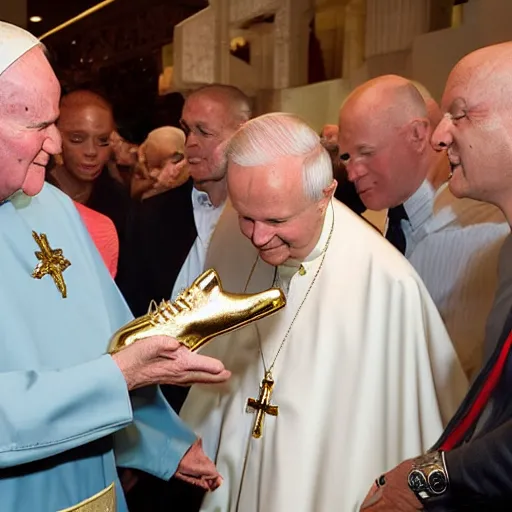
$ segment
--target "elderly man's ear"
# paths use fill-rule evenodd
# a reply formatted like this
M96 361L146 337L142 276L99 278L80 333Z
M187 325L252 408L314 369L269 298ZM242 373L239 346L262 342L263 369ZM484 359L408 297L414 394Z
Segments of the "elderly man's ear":
M336 143L338 138L339 130L339 129L338 125L326 124L322 129L322 130L319 136L328 141Z
M322 212L323 213L324 213L332 198L336 189L338 184L336 180L334 178L332 182L327 188L326 187L323 191L323 196L324 196L320 201L320 208Z
M323 191L324 197L330 200L333 196L338 185L337 179L333 179L332 183L326 188Z
M419 118L414 120L407 126L407 139L411 146L415 151L419 153L423 153L430 144L430 139L432 130L431 129L430 121L426 118Z

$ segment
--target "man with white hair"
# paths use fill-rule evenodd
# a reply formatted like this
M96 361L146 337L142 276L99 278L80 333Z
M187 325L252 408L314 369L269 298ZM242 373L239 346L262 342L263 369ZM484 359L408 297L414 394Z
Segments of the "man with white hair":
M227 180L229 195L235 211L225 210L212 239L206 265L216 267L227 289L240 292L261 290L277 284L287 293L287 307L271 319L264 320L206 347L203 353L219 357L233 374L227 385L193 387L182 409L182 417L203 437L205 450L215 461L224 481L222 488L206 497L201 510L231 512L312 512L353 511L361 503L376 468L387 468L403 454L429 448L455 409L466 391L466 381L442 322L422 282L409 264L370 226L332 197L336 186L329 155L321 145L319 135L294 115L277 113L250 120L233 136L227 150Z
M61 150L61 137L55 125L59 112L60 87L38 40L26 31L0 21L0 232L3 247L0 256L0 306L3 314L0 329L0 381L3 391L0 396L0 491L2 512L40 512L73 511L124 512L128 510L115 466L142 470L168 480L173 474L207 489L213 489L221 483L213 465L203 454L200 443L165 403L155 383L222 382L230 376L221 363L194 354L170 337L152 336L112 356L106 353L111 335L132 317L101 260L71 199L43 180L49 158Z

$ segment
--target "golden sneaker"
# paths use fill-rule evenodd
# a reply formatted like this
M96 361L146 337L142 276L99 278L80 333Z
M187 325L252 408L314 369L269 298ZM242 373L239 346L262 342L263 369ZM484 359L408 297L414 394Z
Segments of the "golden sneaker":
M191 286L180 294L174 302L162 301L158 306L153 301L147 314L132 321L117 331L112 338L108 350L111 354L119 351L137 341L150 336L171 336L194 352L214 337L228 332L270 315L284 307L286 303L285 295L280 289L274 288L255 294L234 294L223 291L217 271L209 269L196 279Z

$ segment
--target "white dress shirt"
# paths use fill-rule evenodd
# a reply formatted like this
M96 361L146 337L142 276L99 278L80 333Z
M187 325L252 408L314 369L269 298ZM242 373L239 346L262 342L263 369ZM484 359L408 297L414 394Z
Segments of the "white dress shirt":
M470 379L480 368L482 363L486 321L496 292L498 258L501 247L510 229L501 211L492 205L468 199L457 199L450 191L446 183L436 191L426 179L416 193L403 204L409 220L402 220L401 224L406 240L406 256L423 280L441 314L464 369Z
M218 221L225 207L226 201L217 207L212 204L207 193L192 188L192 201L194 217L197 232L197 236L179 273L173 288L171 300L174 300L181 291L189 287L192 283L204 270L205 259L211 237L214 231Z

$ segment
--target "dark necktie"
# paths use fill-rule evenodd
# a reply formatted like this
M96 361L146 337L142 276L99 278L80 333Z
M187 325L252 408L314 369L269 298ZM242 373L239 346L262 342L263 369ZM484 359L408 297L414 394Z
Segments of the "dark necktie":
M393 245L403 254L405 254L406 246L406 240L401 225L401 220L403 219L408 220L408 216L402 204L388 210L388 226L385 237Z

